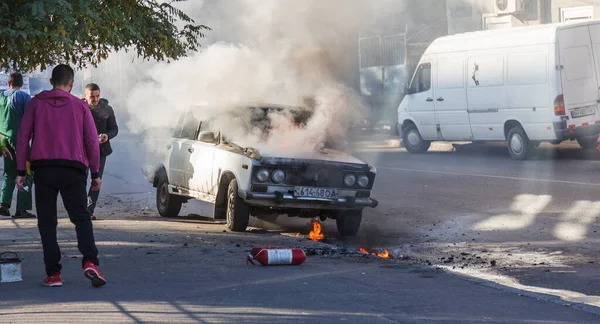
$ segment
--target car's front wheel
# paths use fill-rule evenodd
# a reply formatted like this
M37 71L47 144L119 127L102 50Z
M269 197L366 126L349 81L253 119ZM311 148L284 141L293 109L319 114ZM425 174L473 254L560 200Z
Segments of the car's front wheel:
M175 195L170 194L168 188L169 185L166 173L162 172L159 177L157 185L156 199L157 207L159 214L164 217L177 217L181 209L183 201L182 197Z
M226 216L227 226L231 231L241 232L245 231L248 225L250 212L248 207L243 200L239 197L237 180L233 179L229 184L228 190L227 201L227 209Z
M362 210L347 210L343 211L340 211L336 217L336 221L337 229L339 234L344 237L351 236L356 236L359 230L362 219Z

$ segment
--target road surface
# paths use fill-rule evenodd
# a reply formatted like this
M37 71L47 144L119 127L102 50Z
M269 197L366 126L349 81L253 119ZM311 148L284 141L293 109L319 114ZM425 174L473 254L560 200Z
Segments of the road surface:
M352 322L359 323L594 323L599 321L598 234L600 167L597 154L583 154L576 146L564 145L557 150L542 147L540 157L531 161L512 161L502 146L462 146L455 150L449 145L438 145L428 154L412 155L399 148L361 148L355 154L379 167L374 195L381 202L377 208L365 211L363 226L357 238L341 240L337 235L334 222L324 222L326 244L314 243L303 238L310 229L308 220L280 218L273 224L254 220L250 225L270 228L268 232L253 228L242 234L226 232L223 224L201 217L210 215L210 206L198 203L188 203L179 219L163 219L157 215L154 205L154 190L139 171L144 158L139 149L140 141L124 139L114 143L115 154L109 158L95 225L103 260L101 265L110 284L99 292L90 290L79 269L73 228L63 216L59 233L65 260L65 286L57 290L45 290L40 284L43 273L35 220L5 220L0 223L0 250L15 249L23 256L24 283L0 284L0 322L52 321L69 322L233 322L266 323ZM271 268L247 267L243 261L248 249L258 245L295 246L301 247L389 249L393 260L358 256L310 257L304 266ZM98 315L82 319L81 309L94 309Z

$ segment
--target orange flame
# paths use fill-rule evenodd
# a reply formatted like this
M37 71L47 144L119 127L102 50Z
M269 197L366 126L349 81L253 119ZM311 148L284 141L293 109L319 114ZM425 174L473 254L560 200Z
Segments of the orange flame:
M296 237L300 237L300 233L298 233L297 232Z
M323 239L324 239L324 235L321 232L321 225L319 222L315 221L313 221L313 229L309 234L309 238L314 241L319 241Z
M385 252L375 253L371 252L370 254L373 255L377 256L381 258L390 258L390 256L388 250L383 251ZM369 254L369 252L365 249L363 248L359 248L359 252L367 254Z
M390 258L389 253L386 249L385 251L377 254L378 257L383 258Z

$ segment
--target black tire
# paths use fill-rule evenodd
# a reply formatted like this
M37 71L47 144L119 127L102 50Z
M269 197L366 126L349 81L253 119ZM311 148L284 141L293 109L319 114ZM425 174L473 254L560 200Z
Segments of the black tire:
M423 140L423 139L417 128L413 123L403 129L402 136L402 143L409 153L425 153L429 148L432 142Z
M508 131L507 138L507 144L509 153L513 159L520 160L524 160L530 158L533 154L535 150L534 143L530 140L521 126L515 126Z
M241 232L245 231L248 225L250 212L248 207L243 200L239 197L238 190L237 180L233 179L229 184L227 196L227 215L226 219L227 223L227 227L232 231Z
M596 149L598 144L597 141L597 136L589 136L585 137L578 137L577 140L578 144L585 150L594 150Z
M336 218L336 222L338 233L343 237L349 237L356 236L360 228L361 223L362 219L362 210L347 210L339 212Z
M156 198L157 207L159 214L163 217L177 217L181 209L183 201L183 198L179 196L170 194L168 191L168 187L169 183L165 172L161 172L157 185Z

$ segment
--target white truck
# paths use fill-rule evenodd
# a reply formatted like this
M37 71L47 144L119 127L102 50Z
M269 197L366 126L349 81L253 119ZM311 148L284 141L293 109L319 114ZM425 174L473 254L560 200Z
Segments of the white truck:
M405 148L412 153L422 153L427 151L432 141L506 141L510 155L515 159L528 159L540 143L545 141L557 144L566 140L577 140L584 149L594 149L600 129L600 20L577 23L544 25L473 32L443 37L436 40L429 46L420 60L409 86L408 93L398 107L398 126Z

